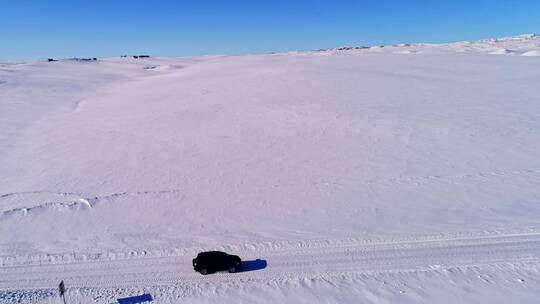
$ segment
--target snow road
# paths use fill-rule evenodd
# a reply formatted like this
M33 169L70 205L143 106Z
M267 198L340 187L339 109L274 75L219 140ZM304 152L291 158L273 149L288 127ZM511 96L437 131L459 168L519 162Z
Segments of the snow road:
M183 286L189 290L200 289L202 285L230 285L251 283L264 284L277 283L292 279L303 279L324 278L330 281L334 277L388 273L431 272L455 268L480 267L484 266L497 267L511 266L516 269L533 267L537 269L540 264L540 233L491 236L487 237L370 244L358 244L326 245L319 243L312 246L292 247L262 251L234 252L241 255L247 263L257 263L264 267L257 267L253 270L232 274L225 273L203 276L193 271L191 265L192 255L139 258L112 260L92 260L79 262L33 265L5 266L1 268L0 290L25 290L27 294L40 290L51 290L61 280L65 280L71 288L82 289L95 300L99 299L103 290L125 288L136 286L160 286L161 289L172 286ZM154 296L159 299L159 293Z

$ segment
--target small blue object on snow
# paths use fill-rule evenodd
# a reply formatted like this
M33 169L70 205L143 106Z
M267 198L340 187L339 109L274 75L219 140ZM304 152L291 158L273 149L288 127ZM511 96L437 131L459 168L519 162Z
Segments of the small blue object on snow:
M118 304L134 304L138 303L149 302L153 301L151 294L143 294L145 295L136 296L132 297L124 298L117 299Z

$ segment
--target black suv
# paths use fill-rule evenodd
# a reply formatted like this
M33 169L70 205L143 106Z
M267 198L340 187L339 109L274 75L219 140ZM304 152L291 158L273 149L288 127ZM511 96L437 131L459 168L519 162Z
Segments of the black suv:
M193 264L194 270L199 272L204 275L214 272L227 270L231 273L236 272L240 268L241 264L241 260L239 256L234 255L230 255L224 252L216 251L200 252L194 260L193 258Z

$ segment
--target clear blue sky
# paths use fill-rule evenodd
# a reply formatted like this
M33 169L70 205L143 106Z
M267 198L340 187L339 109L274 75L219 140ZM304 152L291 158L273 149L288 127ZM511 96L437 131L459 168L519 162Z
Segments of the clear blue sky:
M368 45L404 42L443 42L505 36L525 33L540 32L540 0L398 0L282 0L194 0L190 1L174 0L69 0L0 0L0 62L7 62L42 59L49 57L59 58L80 56L97 57L116 56L122 54L147 53L153 55L165 55L232 54L277 51L314 49L347 45Z

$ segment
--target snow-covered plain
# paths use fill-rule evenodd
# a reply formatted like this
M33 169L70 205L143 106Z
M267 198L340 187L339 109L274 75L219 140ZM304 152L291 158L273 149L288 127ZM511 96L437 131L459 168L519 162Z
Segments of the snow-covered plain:
M113 58L89 62L71 61L0 64L0 303L60 303L54 287L65 279L70 303L113 303L115 298L150 293L157 303L314 303L537 303L540 298L540 63L540 37L534 34L507 38L439 45L421 44L254 55L135 59ZM240 255L253 267L241 273L202 276L192 271L190 261L199 250L220 249Z

